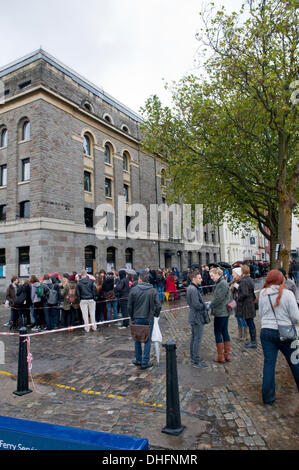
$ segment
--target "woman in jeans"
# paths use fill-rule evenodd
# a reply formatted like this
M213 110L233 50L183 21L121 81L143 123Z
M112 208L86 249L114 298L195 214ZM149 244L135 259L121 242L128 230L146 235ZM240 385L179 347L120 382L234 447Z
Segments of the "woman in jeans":
M275 387L275 369L278 351L281 351L288 363L295 380L299 392L299 364L296 355L296 341L292 342L285 342L281 341L278 329L278 325L294 325L299 324L299 312L295 297L293 293L285 287L285 280L283 274L277 270L271 270L267 276L265 284L259 296L259 311L261 318L261 330L260 337L264 355L263 383L262 388L262 396L265 404L271 404L276 400ZM271 301L274 309L274 313L271 305Z
M214 329L217 351L218 354L216 359L214 359L215 362L224 363L230 360L230 337L228 331L228 327L229 313L226 307L230 299L229 286L224 278L222 269L218 268L210 269L210 276L212 280L216 285L213 297L210 305L211 313L214 317Z

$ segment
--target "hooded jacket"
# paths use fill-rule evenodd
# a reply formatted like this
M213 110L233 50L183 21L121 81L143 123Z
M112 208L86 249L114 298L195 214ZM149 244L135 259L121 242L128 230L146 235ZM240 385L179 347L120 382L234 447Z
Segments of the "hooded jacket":
M138 318L139 319L148 319L152 316L159 317L161 309L161 305L157 291L153 287L150 283L141 282L131 289L129 294L128 303L128 313L133 321Z
M36 303L41 302L41 297L40 297L36 294L36 290L37 288L40 284L40 282L36 282L31 285L31 300L33 304Z
M200 293L200 288L191 282L187 289L187 302L190 308L189 313L189 324L194 325L206 324L210 322L210 320L205 303L203 301L202 297Z
M120 299L128 298L129 292L130 291L129 280L126 276L126 271L124 270L120 270L119 273L119 280L116 285L115 290L115 291L117 295Z
M77 297L79 302L82 300L95 300L96 298L97 293L96 291L96 287L93 281L87 277L83 277L77 284L76 293L77 293Z
M259 297L259 313L261 317L261 328L278 329L277 322L283 326L294 324L294 325L299 324L299 311L294 294L289 289L283 289L283 290L279 305L274 309L275 313L275 317L268 296L270 294L273 307L274 307L278 293L279 286L273 285L272 286L261 290Z

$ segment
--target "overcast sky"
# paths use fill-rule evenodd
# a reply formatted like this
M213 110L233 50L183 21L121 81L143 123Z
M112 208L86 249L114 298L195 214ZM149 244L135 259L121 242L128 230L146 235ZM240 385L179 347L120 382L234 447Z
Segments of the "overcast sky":
M167 81L177 80L186 74L194 71L194 61L199 43L194 37L200 26L199 12L206 0L29 0L25 2L20 0L0 0L1 22L0 30L1 54L1 67L41 47L55 57L138 113L140 108L151 94L158 94L163 100L167 100L163 87L163 78ZM229 10L239 10L242 2L238 0L213 0L216 5L224 5Z

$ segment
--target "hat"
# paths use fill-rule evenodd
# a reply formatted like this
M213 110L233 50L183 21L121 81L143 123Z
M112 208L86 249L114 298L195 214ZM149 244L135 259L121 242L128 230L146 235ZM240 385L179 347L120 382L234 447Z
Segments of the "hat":
M236 267L238 268L235 268L231 271L234 273L238 275L239 276L243 275L242 274L241 269L241 267Z
M68 279L70 282L74 282L76 280L76 276L73 274L71 274Z

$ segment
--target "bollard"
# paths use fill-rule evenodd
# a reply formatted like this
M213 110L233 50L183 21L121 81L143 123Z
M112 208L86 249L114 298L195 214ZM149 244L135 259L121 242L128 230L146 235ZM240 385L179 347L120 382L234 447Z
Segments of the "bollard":
M178 379L177 373L176 350L176 343L173 341L168 341L162 346L166 348L166 393L167 411L167 415L166 426L162 430L162 432L168 434L178 436L186 427L181 425L180 408L179 398Z
M27 351L27 345L26 338L20 335L26 335L27 331L26 327L21 327L19 331L20 336L19 339L19 348L18 369L17 386L17 390L13 392L16 395L21 396L33 392L28 387L28 374Z

